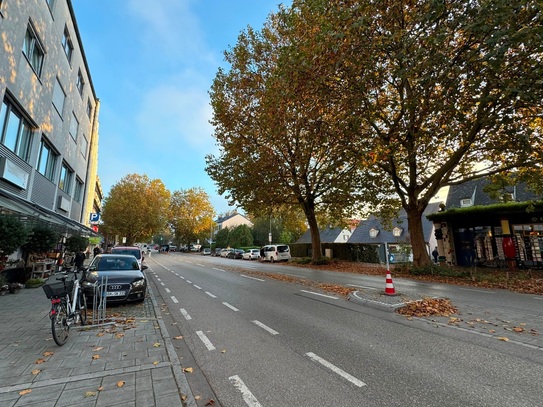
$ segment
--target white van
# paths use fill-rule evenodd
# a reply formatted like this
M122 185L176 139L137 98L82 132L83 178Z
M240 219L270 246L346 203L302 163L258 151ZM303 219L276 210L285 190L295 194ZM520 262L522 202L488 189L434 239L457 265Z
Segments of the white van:
M287 261L291 258L290 249L288 245L282 244L273 244L271 245L267 245L263 247L264 256L262 260L265 261L275 262L276 261Z

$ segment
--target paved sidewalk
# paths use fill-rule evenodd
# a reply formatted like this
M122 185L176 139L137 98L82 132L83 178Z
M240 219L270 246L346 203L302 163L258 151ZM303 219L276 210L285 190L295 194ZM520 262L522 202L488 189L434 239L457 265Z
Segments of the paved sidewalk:
M25 289L16 294L10 294L0 297L0 407L35 406L105 406L168 406L197 406L195 402L168 334L152 292L143 304L126 307L110 307L108 313L118 315L111 325L71 328L67 342L61 347L57 346L52 339L49 316L50 303L41 287Z

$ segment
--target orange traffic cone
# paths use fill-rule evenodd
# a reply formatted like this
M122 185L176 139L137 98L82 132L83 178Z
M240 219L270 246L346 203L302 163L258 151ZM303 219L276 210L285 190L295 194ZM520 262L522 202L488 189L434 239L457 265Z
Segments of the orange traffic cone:
M384 294L393 296L397 295L396 291L395 291L392 279L391 274L389 270L387 270L386 277L386 283L385 290Z

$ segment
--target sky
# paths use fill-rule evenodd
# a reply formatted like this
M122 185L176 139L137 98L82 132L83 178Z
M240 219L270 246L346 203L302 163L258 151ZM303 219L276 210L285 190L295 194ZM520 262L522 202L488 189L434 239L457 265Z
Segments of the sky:
M219 67L229 68L224 59L224 52L235 45L239 34L249 26L260 30L269 14L278 10L280 3L286 4L290 1L268 0L72 0L74 11L96 95L100 100L98 174L106 197L111 187L128 174L136 173L154 179L160 179L171 192L197 187L206 190L217 215L232 209L225 198L218 195L216 186L205 171L205 155L219 152L213 136L213 129L209 122L212 116L208 92Z

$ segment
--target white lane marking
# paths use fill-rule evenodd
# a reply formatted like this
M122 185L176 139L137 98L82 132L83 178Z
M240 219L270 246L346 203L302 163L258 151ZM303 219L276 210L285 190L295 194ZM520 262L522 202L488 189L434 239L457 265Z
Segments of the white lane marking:
M543 297L532 297L535 299L539 300L543 300Z
M193 283L189 280L185 280L187 281L187 283L191 284Z
M247 276L242 274L239 276L243 277L259 281L263 282L265 281L264 279L254 278L256 277Z
M339 368L334 365L311 352L307 352L306 356L328 368L334 372L338 374L350 382L359 387L365 386L366 384L358 379Z
M190 315L188 313L184 308L181 308L180 311L185 318L186 320L190 320L192 319Z
M304 290L300 290L301 292L305 292L306 293L311 294L328 298L333 299L339 299L339 297L336 297L319 293L315 292L308 291Z
M157 278L157 281L163 281L159 278Z
M211 293L207 291L204 292L209 296L213 298L218 298L216 296Z
M496 293L494 291L484 290L470 289L464 288L460 288L460 290L475 292L491 294L492 294Z
M197 334L202 341L206 347L207 349L211 351L216 349L211 342L207 337L202 331L196 331Z
M278 335L279 333L271 328L269 327L257 320L252 321L252 322L263 329L267 331L273 335Z
M205 265L203 264L197 263L198 266L205 267Z
M185 277L184 277L180 275L179 276L181 279L185 280Z
M175 296L171 296L170 298L171 298L173 302L177 304L178 302L178 301Z
M165 286L165 283L161 282L160 284L163 286Z
M237 375L236 375L228 378L233 383L234 387L240 391L243 399L247 405L247 406L252 407L262 407L262 406L244 383Z
M378 288L366 286L351 284L347 284L347 286L361 288L374 290L378 290Z
M169 288L165 288L165 290L167 293L171 293L170 289Z
M194 287L200 290L202 289L200 286L196 285L194 285Z
M218 268L214 267L211 269L223 272L225 272L225 270L223 269Z
M240 310L226 302L223 302L222 304L234 311L237 312Z

